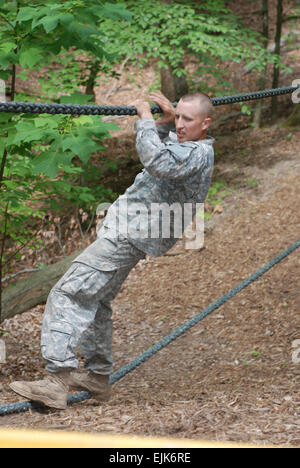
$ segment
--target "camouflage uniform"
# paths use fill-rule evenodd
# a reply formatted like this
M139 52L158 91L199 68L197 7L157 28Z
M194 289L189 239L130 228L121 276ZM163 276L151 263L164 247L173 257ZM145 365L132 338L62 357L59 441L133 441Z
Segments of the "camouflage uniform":
M153 204L189 203L193 206L204 201L210 185L213 168L213 138L203 140L178 143L176 134L167 126L156 127L154 119L140 119L135 126L137 151L144 168L137 176L132 186L111 205L96 240L82 254L77 257L68 271L55 286L48 297L42 329L42 354L47 363L46 370L53 372L66 367L77 368L76 348L80 345L86 368L95 373L111 374L113 361L111 354L112 331L111 308L110 303L119 291L122 284L132 268L147 254L156 257L162 255L176 243L178 236L174 235L174 225L167 239L160 236L153 238L149 236L151 225L161 214L149 217Z

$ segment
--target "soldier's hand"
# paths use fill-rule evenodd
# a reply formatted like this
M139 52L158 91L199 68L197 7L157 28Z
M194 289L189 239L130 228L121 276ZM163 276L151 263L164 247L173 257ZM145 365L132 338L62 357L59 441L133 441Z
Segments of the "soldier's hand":
M144 100L145 99L138 99L134 101L129 105L136 107L138 116L142 119L145 118L153 118L153 116L151 110L150 104L149 102Z
M154 92L149 95L149 99L154 102L162 109L163 113L162 117L155 122L158 124L162 124L167 123L174 122L175 118L175 111L174 107L168 98L167 98L160 92Z

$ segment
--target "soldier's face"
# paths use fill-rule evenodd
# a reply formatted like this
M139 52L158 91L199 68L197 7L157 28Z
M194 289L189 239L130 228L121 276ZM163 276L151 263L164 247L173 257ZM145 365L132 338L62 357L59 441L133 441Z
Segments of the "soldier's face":
M176 131L179 143L182 143L188 141L196 141L205 138L207 129L211 123L211 119L205 116L205 114L201 113L199 107L199 103L196 101L182 101L180 100L177 105L175 112L175 119Z

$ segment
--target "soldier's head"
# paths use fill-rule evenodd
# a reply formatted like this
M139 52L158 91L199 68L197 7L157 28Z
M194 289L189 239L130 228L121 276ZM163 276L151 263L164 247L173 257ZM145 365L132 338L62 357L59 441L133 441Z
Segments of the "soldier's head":
M188 141L195 141L205 139L207 134L207 130L210 125L212 120L213 106L211 99L207 94L200 92L191 94L187 94L180 99L175 110L175 122L178 141L181 143Z

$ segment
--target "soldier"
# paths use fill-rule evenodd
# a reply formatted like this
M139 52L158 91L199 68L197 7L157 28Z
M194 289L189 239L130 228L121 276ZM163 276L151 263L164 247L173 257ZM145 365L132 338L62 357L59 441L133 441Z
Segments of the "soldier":
M174 245L179 237L174 226L174 216L170 221L169 236L151 235L153 224L160 222L161 212L150 210L154 205L164 203L182 205L189 203L194 207L205 200L211 181L214 159L213 138L207 136L207 130L210 124L213 107L210 98L204 93L189 94L181 98L176 109L165 96L158 92L150 94L149 99L160 106L163 112L162 118L154 122L149 102L141 99L134 102L139 118L135 125L137 151L144 168L137 176L132 186L111 205L95 241L73 261L72 266L50 292L44 314L41 343L42 355L46 362L47 375L44 380L29 382L13 382L10 386L13 391L30 400L41 402L50 407L58 409L66 409L68 392L86 390L98 401L108 400L110 392L109 377L113 369L113 359L111 354L112 336L111 302L116 296L130 271L146 254L156 257L162 255ZM85 361L85 372L79 372L76 350L79 345ZM180 223L185 228L185 221L180 218Z

